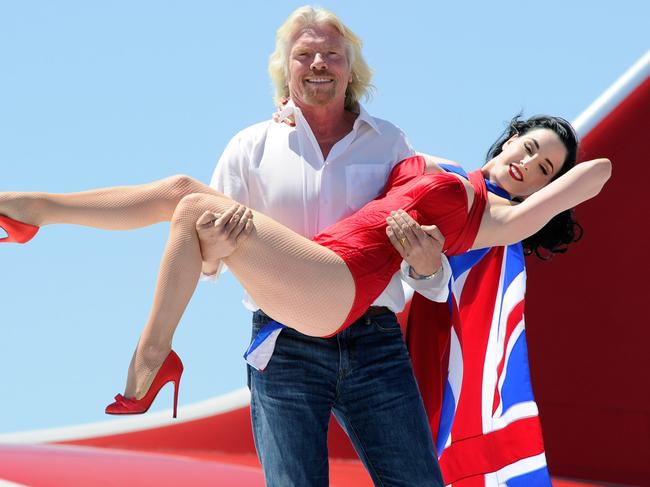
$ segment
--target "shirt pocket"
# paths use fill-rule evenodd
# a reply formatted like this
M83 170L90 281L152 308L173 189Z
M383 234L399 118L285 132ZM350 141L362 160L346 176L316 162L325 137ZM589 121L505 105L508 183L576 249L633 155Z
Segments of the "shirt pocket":
M355 211L361 208L367 203L377 197L383 191L387 178L390 167L384 164L354 164L345 167L346 185L346 202L349 209Z

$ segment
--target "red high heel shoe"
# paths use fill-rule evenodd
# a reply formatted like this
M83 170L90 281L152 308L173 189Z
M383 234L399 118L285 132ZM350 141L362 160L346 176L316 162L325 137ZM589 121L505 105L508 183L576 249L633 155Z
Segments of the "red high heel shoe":
M25 243L32 239L39 230L38 226L23 223L8 217L0 215L0 226L4 229L8 236L4 238L0 239L0 243L8 243L12 242L17 243Z
M115 397L115 401L107 406L105 410L105 414L141 414L147 412L161 388L169 382L174 382L174 388L173 417L177 418L177 408L179 384L183 369L183 365L177 354L172 349L158 371L149 389L143 398L139 399L133 399L127 398L118 393Z

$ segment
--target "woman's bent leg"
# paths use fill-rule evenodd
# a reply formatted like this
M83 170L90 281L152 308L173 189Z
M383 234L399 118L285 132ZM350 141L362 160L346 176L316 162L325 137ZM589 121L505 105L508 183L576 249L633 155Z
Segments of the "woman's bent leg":
M355 300L355 285L351 272L341 257L332 251L301 236L262 214L254 213L254 230L250 237L244 240L234 253L223 260L260 308L272 318L309 336L328 336L334 334L346 320Z
M216 193L211 188L187 176L178 175L141 185L105 188L75 193L62 194L40 193L0 193L0 214L22 222L38 226L53 224L75 224L111 230L125 230L142 227L163 221L169 221L176 206L183 196L193 193Z
M139 399L145 395L160 366L170 351L173 335L185 309L196 287L201 270L202 260L198 238L195 226L197 217L186 204L178 203L171 219L170 233L162 258L151 310L146 324L135 351L129 368L125 396Z
M335 332L344 321L353 303L355 292L352 276L341 258L333 252L299 235L260 213L254 212L254 230L228 258L224 261L260 307L275 319L307 335L324 336ZM126 397L143 397L160 365L171 349L172 336L194 291L200 274L202 262L199 242L196 230L196 221L206 210L221 214L233 205L234 201L222 195L195 194L184 197L178 204L171 220L170 235L162 258L152 309L134 356L125 393Z

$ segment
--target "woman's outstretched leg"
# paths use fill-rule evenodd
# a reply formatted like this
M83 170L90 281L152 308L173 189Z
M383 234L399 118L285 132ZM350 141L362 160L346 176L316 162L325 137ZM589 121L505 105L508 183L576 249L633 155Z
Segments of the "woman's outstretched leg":
M301 236L262 214L254 212L254 229L232 254L222 259L260 307L276 319L309 335L323 336L333 333L345 320L354 300L355 290L352 277L344 262L337 254ZM194 291L201 271L202 261L199 239L197 233L197 221L207 211L222 214L235 204L232 200L222 195L194 194L184 197L177 205L171 221L170 234L162 259L151 312L140 339L130 366L125 397L139 399L144 396L164 359L170 351L173 334Z
M125 230L142 227L163 221L169 221L178 202L185 196L192 193L215 193L211 188L187 176L173 176L164 179L141 185L104 188L76 193L61 194L43 193L0 193L0 214L24 223L39 226L54 224L75 224L111 230Z

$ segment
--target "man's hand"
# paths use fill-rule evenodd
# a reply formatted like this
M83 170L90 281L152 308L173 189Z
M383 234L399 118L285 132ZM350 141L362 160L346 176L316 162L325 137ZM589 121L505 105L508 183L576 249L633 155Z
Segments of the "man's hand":
M439 270L441 266L441 254L444 244L444 237L440 231L435 225L425 226L420 225L403 210L392 211L388 218L386 232L391 242L401 256L411 267L414 272L421 276L430 276Z
M202 272L208 275L215 274L218 270L221 259L230 255L234 252L240 242L248 236L254 228L252 211L241 205L236 203L222 214L207 211L196 221L196 228L199 239L203 263Z

